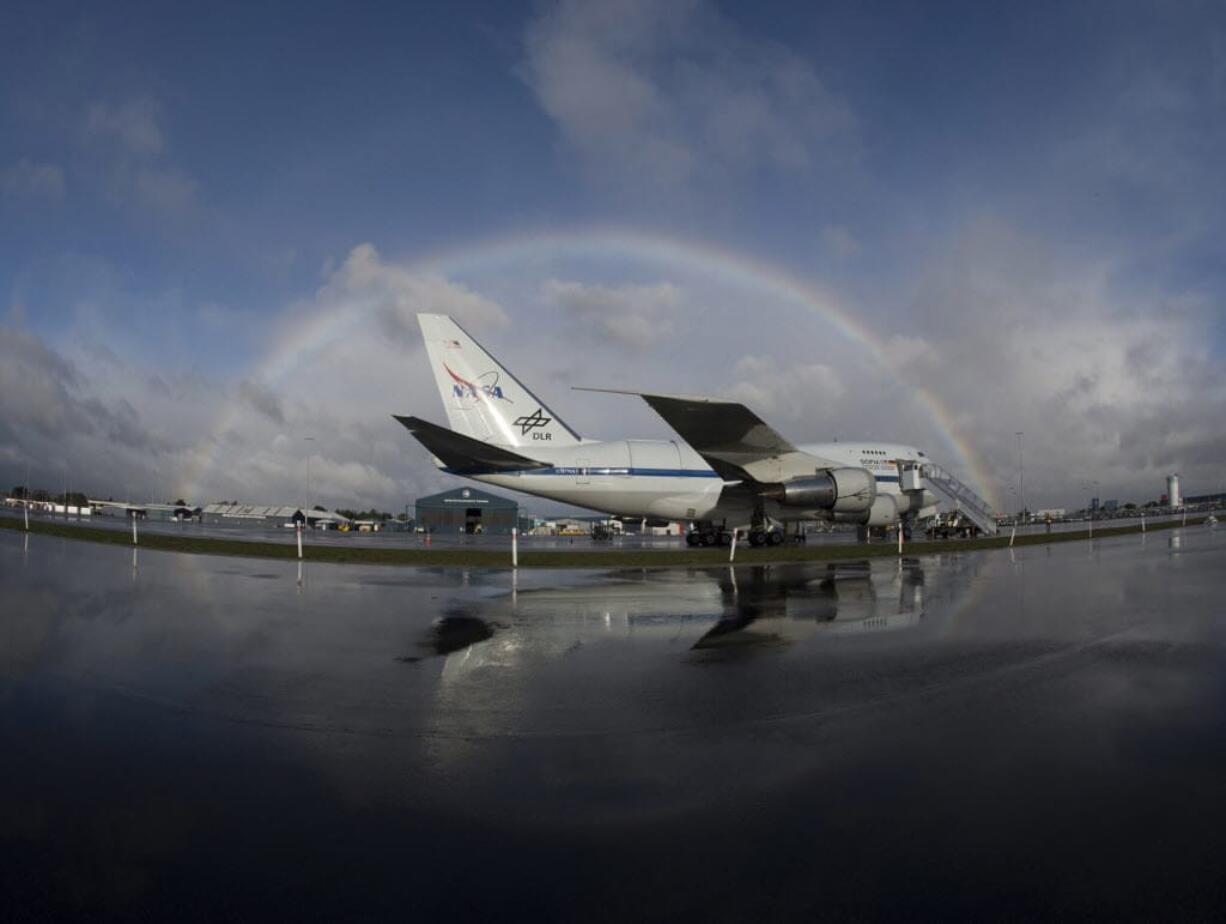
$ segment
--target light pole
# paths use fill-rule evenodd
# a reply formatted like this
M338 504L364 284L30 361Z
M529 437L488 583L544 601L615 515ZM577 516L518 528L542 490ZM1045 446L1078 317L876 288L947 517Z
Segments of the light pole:
M310 479L310 455L308 446L306 458L306 502L303 509L304 521L305 526L305 517L307 517L309 508L309 499L311 494ZM303 442L315 442L314 436L307 436L303 438Z
M1024 435L1024 431L1016 431L1016 435L1018 447L1018 467L1019 471L1018 480L1018 489L1021 519L1025 520L1025 513L1026 509L1024 493L1023 441Z

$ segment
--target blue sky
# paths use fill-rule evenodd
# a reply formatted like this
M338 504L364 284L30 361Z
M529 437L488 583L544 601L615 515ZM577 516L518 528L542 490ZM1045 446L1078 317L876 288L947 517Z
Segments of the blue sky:
M303 433L335 433L317 448L321 500L386 504L447 483L387 422L391 412L440 412L413 363L420 350L408 334L388 349L388 319L448 304L498 307L465 319L489 345L533 363L521 333L554 358L552 406L571 404L609 432L657 425L638 409L585 411L567 391L567 375L618 377L757 398L765 415L802 441L835 432L914 439L940 455L944 434L882 381L858 346L762 289L720 290L694 265L542 250L514 266L464 258L439 267L429 257L520 234L580 235L595 227L680 239L764 263L828 294L873 334L897 379L933 394L996 483L983 486L1008 506L1018 429L1028 433L1028 479L1038 503L1077 503L1089 479L1145 500L1168 468L1184 471L1189 488L1215 489L1223 450L1225 324L1226 15L1219 4L623 3L227 4L173 11L165 5L11 4L0 44L0 330L4 350L0 478L25 467L69 466L96 491L135 477L148 491L278 500L294 491ZM293 331L359 300L369 319L270 379L267 360ZM657 324L662 342L633 344L610 336L619 319ZM784 400L778 381L840 383L806 402Z

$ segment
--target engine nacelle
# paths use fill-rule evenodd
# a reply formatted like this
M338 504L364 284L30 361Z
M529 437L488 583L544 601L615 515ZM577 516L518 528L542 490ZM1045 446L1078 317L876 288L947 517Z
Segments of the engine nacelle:
M837 514L863 514L870 509L877 495L875 478L868 470L860 468L840 468L810 477L792 479L768 490L766 496L785 506L829 510Z
M894 526L899 520L899 511L896 496L888 494L876 496L868 510L857 513L840 513L836 512L833 516L833 521L841 523L852 523L872 527Z

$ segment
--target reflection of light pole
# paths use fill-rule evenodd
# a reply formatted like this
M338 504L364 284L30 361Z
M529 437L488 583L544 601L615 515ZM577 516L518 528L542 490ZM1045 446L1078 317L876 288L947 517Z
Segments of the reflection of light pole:
M1083 485L1083 489L1091 494L1091 502L1088 506L1089 537L1093 539L1093 529L1094 515L1095 511L1093 505L1093 494L1096 494L1100 482L1092 481L1087 484Z
M1023 442L1024 432L1019 430L1016 434L1018 446L1018 467L1019 471L1018 482L1018 488L1020 512L1024 521L1026 508L1024 494Z

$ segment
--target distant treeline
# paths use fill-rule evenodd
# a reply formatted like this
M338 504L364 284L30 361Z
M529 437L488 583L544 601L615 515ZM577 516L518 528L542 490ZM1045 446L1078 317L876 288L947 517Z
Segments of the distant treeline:
M362 511L357 511L350 509L336 509L337 513L351 520L367 520L384 522L393 519L404 521L408 519L404 513L394 515L385 511L381 511L371 508L370 510Z
M70 506L83 506L88 504L89 498L84 494L76 491L52 493L45 489L30 489L29 498L33 502L66 503ZM10 492L10 496L17 499L27 499L26 488L22 486L14 486Z

